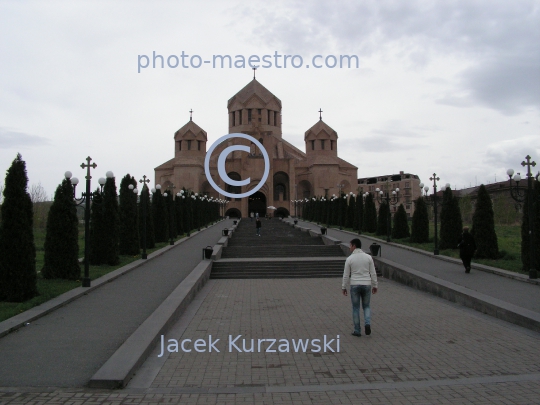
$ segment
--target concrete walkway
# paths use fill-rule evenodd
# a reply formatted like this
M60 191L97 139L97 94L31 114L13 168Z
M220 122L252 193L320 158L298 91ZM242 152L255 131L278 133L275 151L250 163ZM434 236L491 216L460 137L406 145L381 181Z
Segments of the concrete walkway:
M164 300L201 260L202 249L208 245L214 245L221 236L221 230L232 225L232 220L225 220L192 236L160 256L148 261L141 266L59 309L0 339L0 387L34 387L43 386L66 387L83 387L99 368L134 331Z
M535 312L540 314L540 286L527 283L520 281L473 269L470 274L465 273L462 265L439 259L435 257L417 253L394 245L390 245L382 241L377 241L382 247L382 257L395 262L436 277L470 289ZM330 228L327 234L346 243L358 236L362 242L363 251L369 251L369 247L374 240L348 232ZM312 222L299 221L298 225L304 227L317 230L321 228Z

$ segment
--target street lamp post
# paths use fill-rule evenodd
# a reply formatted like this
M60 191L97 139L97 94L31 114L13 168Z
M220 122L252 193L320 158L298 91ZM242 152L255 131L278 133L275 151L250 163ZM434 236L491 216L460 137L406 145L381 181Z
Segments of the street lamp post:
M375 197L381 205L384 201L388 205L387 228L387 242L391 242L391 214L390 205L396 205L399 201L399 188L397 188L390 193L390 181L386 181L386 190L384 191L377 188L376 189Z
M419 185L421 189L423 188L425 193L424 198L428 205L433 205L434 213L434 255L439 255L438 236L438 213L437 209L438 207L437 186L437 182L441 179L433 172L433 176L428 179L433 181L433 187L434 191L431 202L426 192L429 190L429 186L424 186L424 183L420 183ZM447 183L444 188L449 188L451 184Z
M146 253L147 242L146 238L147 234L146 228L147 224L146 223L147 210L146 203L146 198L141 198L141 207L143 214L143 250L141 258L143 259L147 259L147 251ZM150 181L151 180L147 179L145 175L142 176L144 177L138 181L143 184L142 190L143 192L145 187L148 188L147 185ZM133 192L138 191L136 188Z
M84 276L82 280L82 287L90 287L91 283L89 273L89 263L90 243L89 238L90 212L91 202L97 194L91 192L91 178L90 169L95 169L98 165L95 163L89 163L93 160L88 156L85 163L80 164L81 168L87 169L87 173L85 177L86 181L86 191L82 193L80 199L76 199L76 187L79 182L78 178L74 177L72 179L72 174L69 170L65 174L65 178L69 180L73 186L73 197L77 205L85 204L85 232L84 237L85 241L84 264ZM102 192L105 181L104 177L99 179L100 189L100 194Z
M529 256L529 279L538 279L536 257L536 253L535 206L540 203L540 201L536 201L533 191L533 176L531 172L531 167L536 167L536 162L531 161L531 157L527 155L521 165L527 168L527 189L520 188L519 184L521 177L519 173L514 175L514 169L507 169L507 175L509 176L511 197L519 203L527 201L528 210ZM516 183L514 187L512 187L512 179ZM538 180L539 175L537 175L535 180Z

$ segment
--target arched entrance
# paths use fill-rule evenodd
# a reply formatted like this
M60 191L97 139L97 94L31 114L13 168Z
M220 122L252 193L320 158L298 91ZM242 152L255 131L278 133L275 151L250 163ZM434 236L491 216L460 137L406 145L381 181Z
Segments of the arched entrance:
M290 215L288 210L286 208L280 207L278 209L274 211L274 216L277 217L282 217L286 218Z
M239 210L235 208L231 208L226 211L225 216L229 216L229 218L241 218L241 214L240 210Z
M263 217L267 214L266 196L260 191L255 193L248 197L248 216L252 213L259 213L259 217Z

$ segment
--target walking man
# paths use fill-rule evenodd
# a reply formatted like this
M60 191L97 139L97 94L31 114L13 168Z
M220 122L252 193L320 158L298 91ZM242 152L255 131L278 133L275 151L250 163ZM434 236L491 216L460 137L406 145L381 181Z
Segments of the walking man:
M374 263L372 257L361 250L361 241L356 238L350 241L350 249L351 253L345 263L342 284L342 294L347 297L347 285L350 285L350 290L352 306L354 329L352 335L361 337L360 314L360 303L361 301L364 314L365 334L370 336L371 332L371 316L370 305L371 293L376 294L378 290L378 283Z
M465 226L463 229L463 233L461 238L458 244L458 248L460 249L460 257L462 260L466 273L470 273L471 267L471 261L473 256L476 249L475 241L473 237L469 232L469 227Z
M257 217L256 220L256 234L257 236L261 236L260 234L261 226L261 222L260 218Z

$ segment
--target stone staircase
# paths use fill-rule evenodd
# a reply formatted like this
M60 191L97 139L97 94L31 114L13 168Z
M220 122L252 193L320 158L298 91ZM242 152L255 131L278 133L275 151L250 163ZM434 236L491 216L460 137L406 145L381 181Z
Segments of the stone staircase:
M223 248L221 259L214 261L210 278L216 279L237 278L307 278L342 277L345 257L339 245L325 245L320 237L313 237L308 233L300 231L275 218L271 220L262 219L261 236L257 236L255 230L255 222L248 219L243 219L230 239L227 247Z

